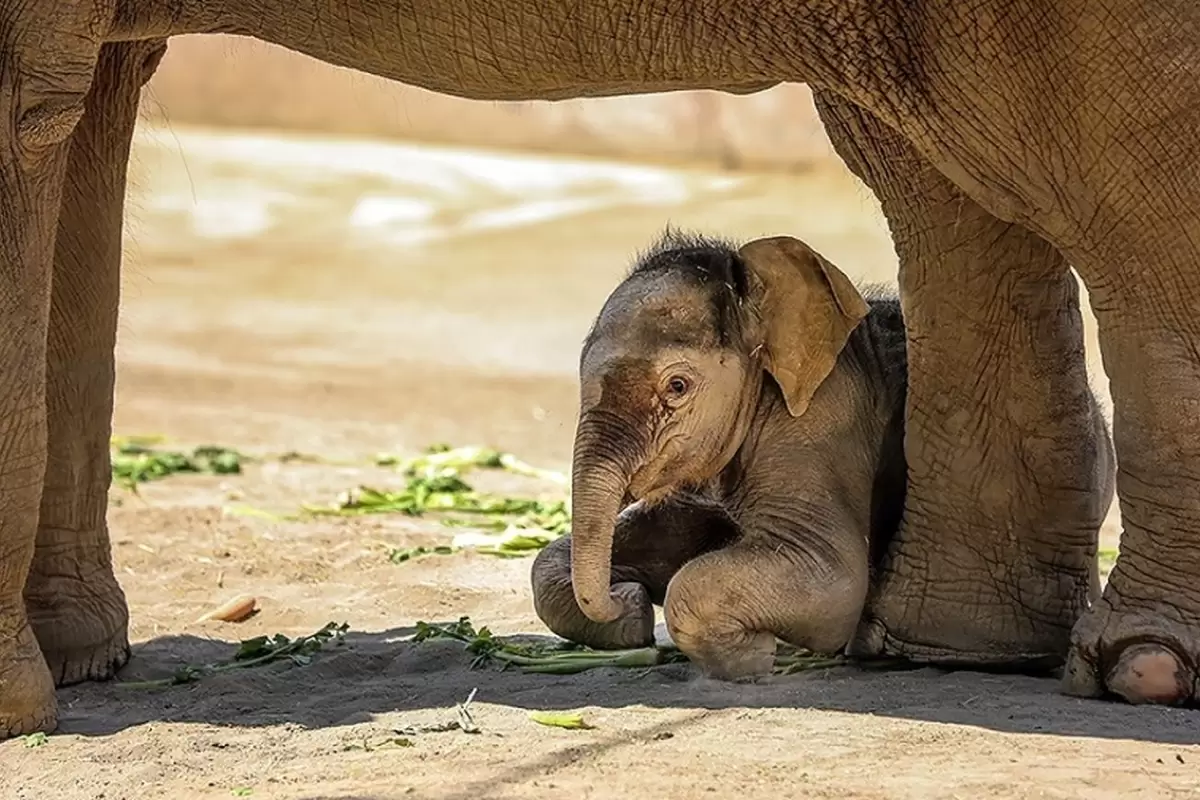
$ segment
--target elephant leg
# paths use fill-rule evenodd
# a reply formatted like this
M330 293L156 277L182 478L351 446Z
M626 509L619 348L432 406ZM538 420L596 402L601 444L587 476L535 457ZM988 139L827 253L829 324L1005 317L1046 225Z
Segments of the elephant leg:
M53 678L60 685L110 677L129 658L127 601L114 576L106 518L111 471L109 451L114 384L114 354L118 308L126 168L141 89L165 51L165 42L109 43L102 48L82 119L72 134L55 247L47 349L46 400L48 419L48 455L34 557L24 593L27 612Z
M27 614L23 594L34 556L40 503L47 462L46 364L55 237L71 135L83 112L100 45L102 14L82 3L14 3L0 0L0 221L0 328L4 331L0 373L0 533L0 737L53 729L58 721L53 682Z
M1119 555L1100 599L1075 627L1063 681L1064 692L1081 696L1117 695L1132 703L1200 704L1200 314L1200 206L1171 189L1160 172L1139 173L1138 188L1151 196L1135 197L1140 210L1114 209L1121 221L1099 221L1095 227L1132 240L1128 248L1096 258L1081 254L1077 261L1097 317L1101 353L1110 382L1114 408L1113 428L1119 467L1117 482L1123 526ZM1177 176L1178 183L1194 193L1195 180ZM1153 220L1171 220L1168 236Z
M596 623L584 615L574 596L571 583L571 536L566 536L550 544L539 553L532 568L531 580L536 613L553 632L566 639L601 649L620 649L648 646L653 643L654 614L652 605L662 605L670 581L684 564L708 551L724 546L737 536L736 526L720 508L683 499L673 499L649 508L635 506L620 516L614 532L611 580L614 594L622 600L626 613L612 623Z
M1078 288L1061 253L1026 228L1000 221L973 202L876 117L828 92L817 92L818 109L838 152L880 199L899 255L902 305L907 328L909 375L905 436L908 488L902 524L887 552L850 652L864 655L889 654L932 663L1038 669L1060 666L1066 656L1072 627L1097 593L1097 535L1112 501L1114 469L1111 438L1087 379Z
M818 563L811 554L797 551L794 546L758 539L745 539L726 548L712 551L687 563L670 582L664 606L666 622L673 641L690 660L715 679L738 680L768 675L774 665L777 639L823 654L841 651L853 634L862 610L868 583L865 558L856 568Z

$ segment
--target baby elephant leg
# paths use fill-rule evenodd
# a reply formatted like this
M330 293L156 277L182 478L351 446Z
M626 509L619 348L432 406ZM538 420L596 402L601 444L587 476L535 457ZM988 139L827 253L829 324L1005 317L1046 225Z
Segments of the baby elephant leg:
M586 617L577 604L571 584L571 536L563 537L543 549L534 560L531 577L535 611L550 630L566 639L600 649L622 649L648 646L653 643L654 614L652 605L662 605L671 578L691 559L730 543L737 535L736 527L721 508L682 497L649 508L633 505L619 517L614 533L611 580L613 592L624 605L625 613L612 623L596 623Z
M725 680L750 679L768 674L774 666L776 639L820 653L832 653L842 649L853 635L863 608L868 587L868 573L865 555L860 566L825 563L787 544L743 540L727 548L706 554L686 564L671 581L664 601L667 627L676 645L709 676Z

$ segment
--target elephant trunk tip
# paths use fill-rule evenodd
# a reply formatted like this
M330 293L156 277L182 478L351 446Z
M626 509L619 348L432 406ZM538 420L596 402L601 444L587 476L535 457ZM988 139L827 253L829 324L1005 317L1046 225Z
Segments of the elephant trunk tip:
M584 615L594 622L603 624L613 622L620 618L623 612L623 604L609 591L600 596L590 597L576 586L574 592L576 600Z

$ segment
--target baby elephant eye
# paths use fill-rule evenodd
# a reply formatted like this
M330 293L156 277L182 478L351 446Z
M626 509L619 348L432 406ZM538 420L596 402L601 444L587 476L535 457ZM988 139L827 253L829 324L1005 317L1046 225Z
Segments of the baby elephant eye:
M684 377L677 376L670 379L667 385L668 392L673 396L678 397L687 393L690 388L690 382Z

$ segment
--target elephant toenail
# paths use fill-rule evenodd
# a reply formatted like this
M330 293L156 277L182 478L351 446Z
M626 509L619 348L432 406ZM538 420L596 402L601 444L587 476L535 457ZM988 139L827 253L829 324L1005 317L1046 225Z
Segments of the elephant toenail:
M1109 690L1123 697L1132 704L1147 704L1178 705L1190 699L1193 677L1180 659L1168 648L1157 644L1147 643L1130 646L1123 651L1117 663L1108 673L1106 680Z

